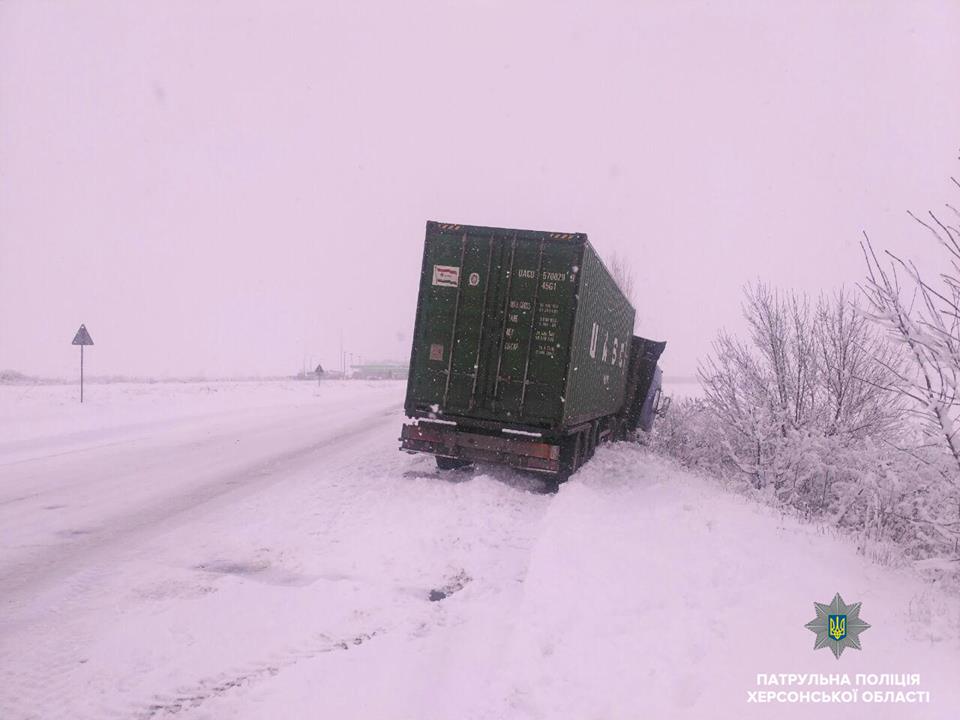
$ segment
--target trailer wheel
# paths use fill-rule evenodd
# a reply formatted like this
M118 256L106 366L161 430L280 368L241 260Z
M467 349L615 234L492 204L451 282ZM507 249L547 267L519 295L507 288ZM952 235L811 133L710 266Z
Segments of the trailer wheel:
M471 461L455 458L439 456L435 456L437 467L441 470L453 470L467 467L472 464Z

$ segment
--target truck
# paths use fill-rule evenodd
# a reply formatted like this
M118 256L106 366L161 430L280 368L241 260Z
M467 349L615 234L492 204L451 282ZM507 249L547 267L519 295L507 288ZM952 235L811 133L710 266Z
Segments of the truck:
M545 474L554 484L566 479L589 459L601 443L630 438L651 429L655 415L666 408L661 393L662 375L658 362L666 344L633 335L636 311L584 234L500 228L427 221L404 409L409 420L401 429L400 450L434 455L440 470L450 470L476 462L497 463Z

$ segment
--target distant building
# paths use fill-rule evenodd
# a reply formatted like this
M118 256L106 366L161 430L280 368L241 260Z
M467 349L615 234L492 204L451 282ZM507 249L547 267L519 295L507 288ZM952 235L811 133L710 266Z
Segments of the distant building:
M375 380L396 379L406 379L408 376L408 366L398 363L381 363L377 364L351 365L351 377L354 379Z

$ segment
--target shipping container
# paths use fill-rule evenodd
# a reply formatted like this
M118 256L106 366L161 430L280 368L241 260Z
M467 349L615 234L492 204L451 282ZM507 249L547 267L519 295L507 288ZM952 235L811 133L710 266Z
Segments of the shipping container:
M634 310L584 234L521 230L427 222L405 406L406 414L422 421L404 428L403 449L435 453L453 466L459 460L487 459L557 473L571 465L566 455L584 454L608 435L625 427L625 392L632 361Z

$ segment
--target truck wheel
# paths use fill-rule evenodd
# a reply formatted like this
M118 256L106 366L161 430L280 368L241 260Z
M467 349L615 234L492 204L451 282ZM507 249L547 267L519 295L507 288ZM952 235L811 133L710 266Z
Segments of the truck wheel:
M470 461L454 458L439 456L435 456L437 467L441 470L450 470L464 468L472 464Z

